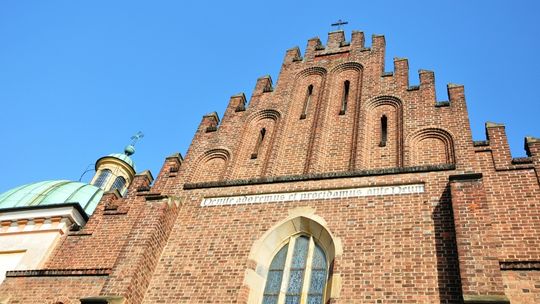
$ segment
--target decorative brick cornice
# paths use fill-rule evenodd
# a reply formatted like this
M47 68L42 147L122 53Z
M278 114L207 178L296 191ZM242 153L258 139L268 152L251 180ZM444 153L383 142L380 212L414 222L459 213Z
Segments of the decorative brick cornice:
M32 270L20 270L10 271L6 272L6 277L40 277L63 276L109 276L112 272L112 268L95 268L93 269L54 269Z
M455 170L455 164L443 164L439 165L419 166L416 167L392 168L356 171L336 172L299 175L281 176L249 179L196 183L190 183L184 184L184 190L203 188L226 187L249 185L290 182L305 181L319 180L341 178L372 176L426 172L440 171Z

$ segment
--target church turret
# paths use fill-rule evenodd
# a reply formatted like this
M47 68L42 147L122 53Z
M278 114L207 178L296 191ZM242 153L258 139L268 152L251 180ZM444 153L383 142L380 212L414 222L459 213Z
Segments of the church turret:
M102 157L96 161L95 168L95 174L90 184L100 188L105 191L118 190L120 194L124 195L136 172L136 168L134 163L130 156L132 156L135 152L135 143L144 136L140 131L136 135L132 136L132 140L131 144L127 145L124 150L124 153L115 153Z

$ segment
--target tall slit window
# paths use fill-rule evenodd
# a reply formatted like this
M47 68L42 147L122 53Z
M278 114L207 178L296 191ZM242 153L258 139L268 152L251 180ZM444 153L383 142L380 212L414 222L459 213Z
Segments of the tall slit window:
M347 105L349 97L350 81L346 80L344 83L343 88L342 100L341 104L340 115L344 115L345 114L347 109Z
M327 263L326 256L322 248L316 243L312 237L303 235L298 235L290 238L289 242L280 249L273 259L270 265L266 282L262 304L298 304L302 303L313 304L322 304L324 300L324 292L326 287L327 277Z
M379 146L381 147L385 147L387 142L387 119L386 115L383 115L381 118L381 140Z
M251 159L255 159L257 158L260 151L260 149L265 138L266 133L266 129L264 128L262 128L259 133L258 139L252 154L251 155Z
M307 111L308 111L311 100L313 93L313 85L309 85L307 89L304 105L300 119L305 119L307 115Z
M106 185L109 178L111 174L111 172L109 169L105 169L101 171L100 174L96 180L94 184L95 186L105 190L104 188Z

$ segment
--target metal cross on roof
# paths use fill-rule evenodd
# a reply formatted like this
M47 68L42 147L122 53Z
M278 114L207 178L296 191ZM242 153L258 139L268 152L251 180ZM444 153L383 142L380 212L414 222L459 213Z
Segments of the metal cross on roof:
M340 19L338 21L330 25L336 27L337 27L338 30L341 30L341 26L348 24L348 22L344 21Z
M132 142L131 143L132 146L134 146L138 140L144 137L144 134L140 131L138 132L134 135L131 138Z

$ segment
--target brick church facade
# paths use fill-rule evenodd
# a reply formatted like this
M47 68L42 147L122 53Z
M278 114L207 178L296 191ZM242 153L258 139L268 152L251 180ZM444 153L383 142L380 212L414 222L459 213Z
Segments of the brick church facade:
M232 96L221 121L215 112L204 116L184 160L178 153L167 158L155 181L148 171L137 174L124 197L113 191L106 193L84 228L67 232L41 269L8 272L0 288L0 303L428 303L540 303L540 139L525 138L526 158L511 157L503 124L487 123L485 141L472 141L463 85L448 84L448 101L436 101L433 71L419 70L420 85L409 85L407 59L395 58L393 72L385 72L385 37L374 35L369 48L364 45L364 33L355 31L347 42L343 31L330 32L326 46L317 38L309 40L303 56L297 47L287 50L276 86L267 75L258 79L248 105L244 94Z

